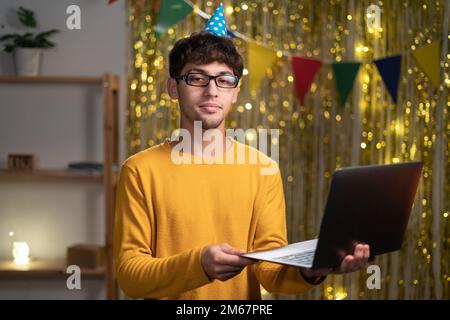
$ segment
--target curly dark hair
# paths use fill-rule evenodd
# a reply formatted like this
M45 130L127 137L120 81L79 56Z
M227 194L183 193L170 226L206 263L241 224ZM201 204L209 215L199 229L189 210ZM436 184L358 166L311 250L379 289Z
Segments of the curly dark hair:
M170 77L174 78L180 76L181 71L187 63L206 64L213 62L223 63L230 67L233 71L234 75L240 78L242 76L243 66L243 61L242 57L236 48L233 42L230 38L217 36L206 31L203 31L199 33L194 33L190 36L179 40L176 42L169 55L169 69Z

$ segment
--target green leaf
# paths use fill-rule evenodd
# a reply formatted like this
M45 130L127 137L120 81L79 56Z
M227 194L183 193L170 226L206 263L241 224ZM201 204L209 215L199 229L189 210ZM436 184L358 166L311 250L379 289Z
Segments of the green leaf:
M36 37L36 39L41 38L46 38L53 34L58 33L59 31L55 29L51 30L45 32L39 33Z
M0 37L0 42L3 41L13 38L18 36L18 34L5 34L7 35L2 35L4 36Z
M25 34L20 36L14 39L14 45L17 47L27 47L25 48L35 47L33 43L32 33L27 33Z
M45 48L50 48L55 46L55 44L53 42L45 40L45 41L42 47Z
M30 10L20 6L17 12L18 18L21 23L27 27L36 28L37 24L37 23L34 16L34 12Z

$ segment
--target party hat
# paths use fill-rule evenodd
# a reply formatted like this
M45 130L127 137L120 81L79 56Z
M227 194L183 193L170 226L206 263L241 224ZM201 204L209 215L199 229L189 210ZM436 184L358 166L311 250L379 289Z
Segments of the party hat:
M215 35L220 36L227 36L227 31L224 13L223 9L223 5L221 2L211 17L206 23L204 29Z

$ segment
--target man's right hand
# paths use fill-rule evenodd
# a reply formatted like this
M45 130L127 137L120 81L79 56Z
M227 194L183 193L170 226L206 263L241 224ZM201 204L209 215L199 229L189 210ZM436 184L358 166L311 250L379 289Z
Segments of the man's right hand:
M225 281L239 274L245 266L253 264L257 262L256 260L252 260L245 258L239 256L246 251L234 248L226 243L221 244L217 244L204 247L201 253L201 264L207 276L211 279L217 279L221 281Z

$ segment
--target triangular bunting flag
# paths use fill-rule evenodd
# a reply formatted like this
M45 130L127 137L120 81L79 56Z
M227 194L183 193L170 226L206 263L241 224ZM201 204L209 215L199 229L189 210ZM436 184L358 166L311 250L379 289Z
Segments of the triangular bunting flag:
M221 2L211 17L206 23L204 29L215 35L220 36L227 36L227 31L224 12L223 9L223 5Z
M157 19L157 22L154 28L156 35L158 36L166 32L169 27L182 20L188 14L193 11L193 8L186 3L185 1L181 0L161 0L161 3Z
M333 71L336 84L336 88L339 94L340 101L341 105L344 105L351 90L353 86L354 81L357 74L360 66L360 62L344 62L340 63L333 63L332 66Z
M252 91L256 91L258 88L267 71L276 60L276 53L275 51L250 42L248 45L248 66L250 89Z
M418 65L422 68L434 86L439 87L440 83L440 63L439 65L440 56L439 52L440 50L438 41L436 41L419 48L418 48L412 52L413 55L417 61Z
M374 62L377 67L380 74L394 102L397 103L397 97L398 85L400 77L401 63L401 55L394 56L382 59L376 60Z
M299 98L302 104L304 104L304 97L310 86L313 81L315 75L320 68L322 64L320 61L313 59L298 57L292 57L292 62L294 77L295 87Z

